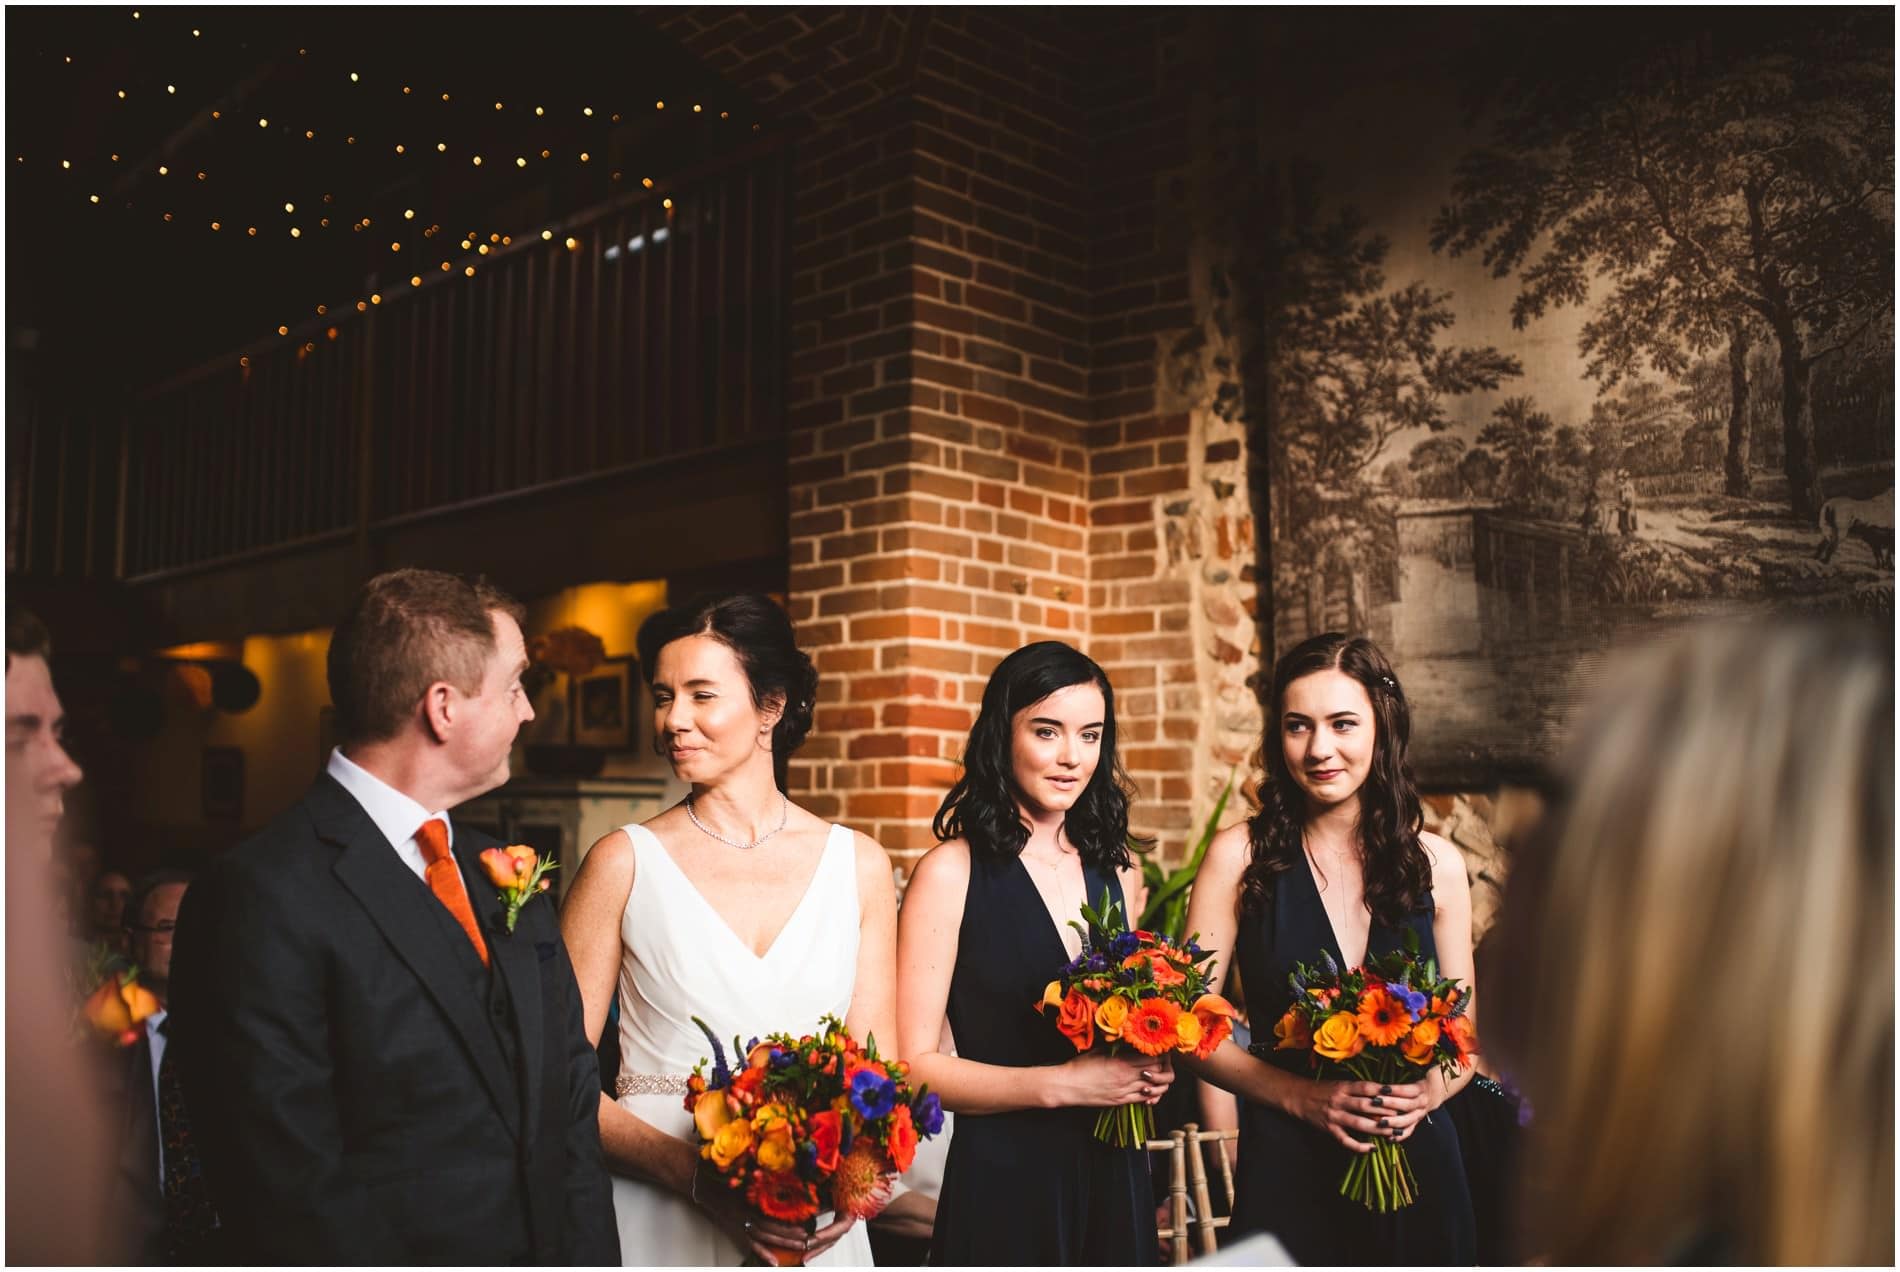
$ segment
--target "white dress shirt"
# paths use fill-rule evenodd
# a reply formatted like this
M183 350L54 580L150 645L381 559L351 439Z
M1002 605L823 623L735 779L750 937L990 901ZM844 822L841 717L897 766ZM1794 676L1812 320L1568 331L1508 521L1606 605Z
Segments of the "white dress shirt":
M425 821L438 817L445 824L451 849L453 830L446 811L432 812L408 796L385 783L344 756L339 749L332 749L326 769L359 804L395 850L401 861L420 879L426 883L426 862L414 834Z

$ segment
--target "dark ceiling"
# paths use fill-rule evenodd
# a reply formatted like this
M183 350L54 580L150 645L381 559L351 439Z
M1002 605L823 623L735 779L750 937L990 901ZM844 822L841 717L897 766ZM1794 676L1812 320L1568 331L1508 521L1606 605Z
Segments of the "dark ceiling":
M353 309L358 299L419 269L478 262L477 240L536 232L546 223L752 143L769 124L746 101L626 8L243 8L8 8L6 15L8 292L10 344L41 349L47 365L89 364L123 388L151 383L327 310Z

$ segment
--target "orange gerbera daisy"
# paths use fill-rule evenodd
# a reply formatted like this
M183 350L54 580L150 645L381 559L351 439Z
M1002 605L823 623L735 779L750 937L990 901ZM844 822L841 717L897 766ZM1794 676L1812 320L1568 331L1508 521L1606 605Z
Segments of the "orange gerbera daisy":
M1413 1023L1404 1005L1394 998L1382 987L1373 987L1361 995L1356 1018L1360 1032L1371 1045L1392 1046L1408 1033Z
M769 1218L797 1222L812 1218L818 1213L818 1201L815 1188L793 1171L776 1172L761 1170L754 1172L746 1196L754 1207Z
M1156 1056L1175 1048L1178 1038L1175 1025L1181 1009L1164 999L1152 998L1140 1003L1129 1015L1123 1026L1122 1039L1145 1055Z

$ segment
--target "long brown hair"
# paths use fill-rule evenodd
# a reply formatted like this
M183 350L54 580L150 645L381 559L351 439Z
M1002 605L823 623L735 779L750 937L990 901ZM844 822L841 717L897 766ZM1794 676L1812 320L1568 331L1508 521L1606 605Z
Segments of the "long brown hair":
M1375 726L1374 751L1368 775L1358 794L1360 812L1358 831L1363 861L1364 901L1377 922L1394 929L1421 908L1430 885L1430 863L1419 840L1422 810L1407 758L1411 721L1403 691L1385 655L1367 638L1327 632L1302 642L1277 661L1259 758L1258 810L1249 822L1250 860L1241 880L1240 911L1253 914L1268 903L1279 875L1296 866L1304 867L1304 829L1308 814L1306 795L1288 770L1280 737L1287 687L1296 680L1324 670L1338 670L1362 684L1371 703Z

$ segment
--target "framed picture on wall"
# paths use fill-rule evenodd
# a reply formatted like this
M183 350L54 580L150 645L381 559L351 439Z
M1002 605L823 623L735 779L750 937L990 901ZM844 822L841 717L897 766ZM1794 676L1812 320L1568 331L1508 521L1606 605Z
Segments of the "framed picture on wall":
M637 732L635 718L638 701L633 658L624 656L605 660L593 672L573 678L570 689L569 711L574 745L595 747L611 751L631 750L634 746Z

